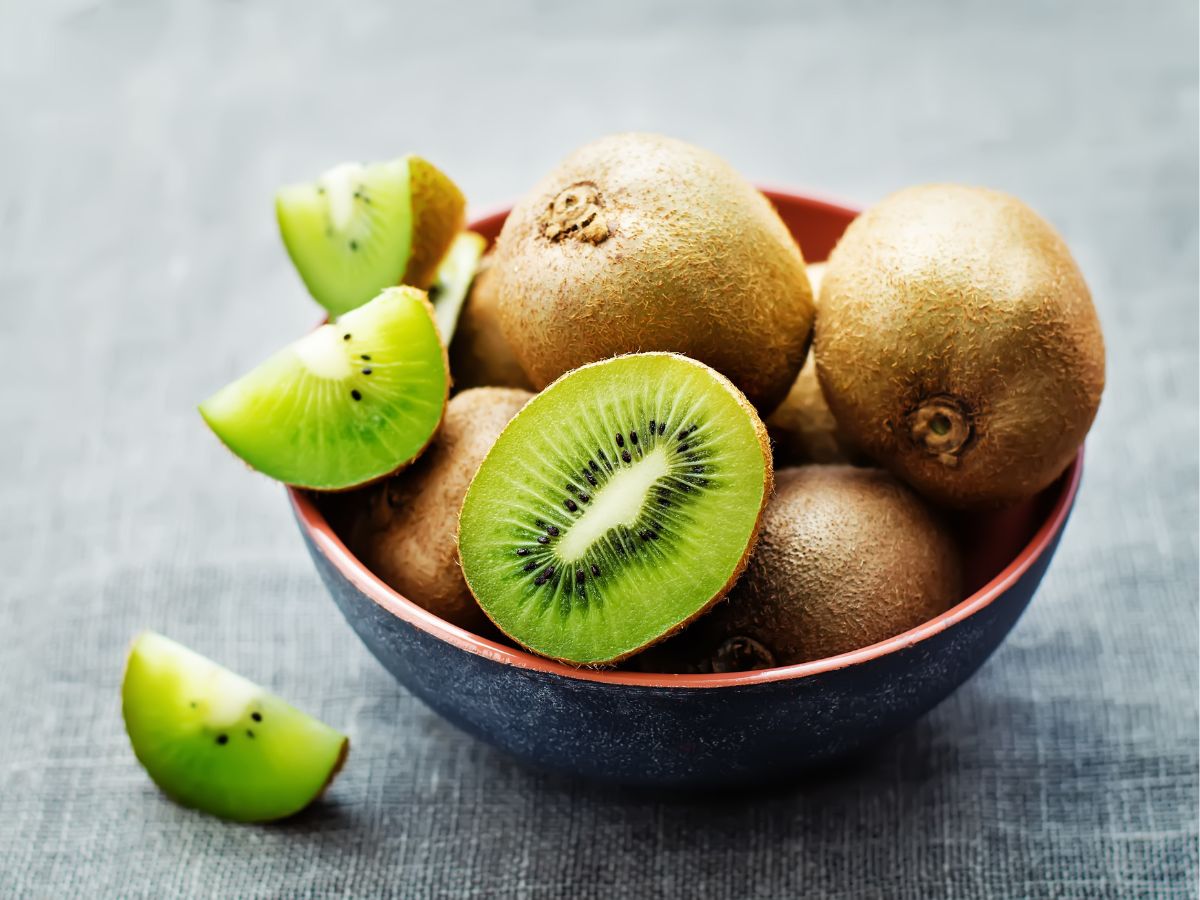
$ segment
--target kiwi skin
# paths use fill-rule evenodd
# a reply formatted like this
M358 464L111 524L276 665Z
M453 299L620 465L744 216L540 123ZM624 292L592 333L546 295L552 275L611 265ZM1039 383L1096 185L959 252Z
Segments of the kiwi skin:
M936 502L957 507L999 506L1021 501L1050 485L1070 463L1096 415L1105 379L1104 340L1088 289L1062 238L1020 200L992 190L945 184L909 188L891 196L852 222L831 256L820 294L815 353L820 385L839 426L851 442Z
M813 319L812 294L799 248L767 199L717 156L679 141L651 134L622 134L600 139L575 151L518 203L504 224L496 246L500 322L511 348L535 387L543 387L565 372L589 362L637 351L676 351L703 362L730 378L762 414L769 414L785 396L805 360Z
M945 524L911 489L883 470L841 466L813 465L776 471L776 493L764 515L759 543L744 575L724 601L674 640L635 660L642 671L722 672L781 666L830 657L874 644L928 621L962 600L963 578L960 552Z
M490 254L483 258L460 316L450 348L450 364L456 387L462 389L480 386L506 386L533 391L533 386L518 363L501 330L498 321L498 300L496 274Z
M466 226L466 200L460 189L444 173L422 158L410 155L409 162L411 201L413 216L412 228L413 240L410 256L402 283L427 290L435 279L438 265L458 233Z
M347 530L347 544L366 567L400 593L449 622L480 635L494 636L493 627L476 603L463 578L457 555L458 512L470 480L503 428L533 395L523 390L492 387L463 391L450 400L440 429L427 451L415 465L377 490L359 510Z
M837 428L837 424L820 389L813 354L809 354L796 380L783 401L765 421L775 446L777 462L785 464L799 464L810 463L829 464L857 462L861 455L855 454ZM808 263L807 272L814 296L818 295L826 263Z

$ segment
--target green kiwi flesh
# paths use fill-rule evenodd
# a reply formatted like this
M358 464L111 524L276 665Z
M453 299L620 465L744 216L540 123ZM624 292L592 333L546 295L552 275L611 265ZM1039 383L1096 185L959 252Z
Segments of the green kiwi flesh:
M865 647L909 630L941 614L964 597L960 552L944 521L909 488L886 471L837 465L813 465L776 471L776 492L764 514L759 542L746 571L727 598L678 637L657 646L631 662L644 671L691 672L725 672L782 666L825 658Z
M444 342L450 347L457 326L462 308L476 274L479 264L487 245L486 239L474 232L464 231L456 237L438 267L434 281L429 290L429 298L434 306L438 328Z
M695 360L671 353L626 355L584 366L555 381L516 415L491 448L467 490L459 521L459 550L466 582L483 610L505 634L536 653L579 665L612 663L676 631L725 594L745 566L772 483L771 455L765 428L746 399L725 377Z
M158 634L147 632L137 636L129 653L122 685L122 707L126 730L137 758L155 783L176 802L228 819L247 822L274 820L297 813L319 796L343 765L349 749L349 738L240 676L185 647Z
M284 245L311 295L335 317L367 302L383 289L403 283L427 289L439 262L462 225L466 203L457 187L445 175L417 156L371 164L343 163L322 174L316 181L286 186L276 194L276 213Z
M447 361L425 293L408 287L387 289L371 302L314 331L280 351L200 405L200 413L222 441L251 467L283 483L318 490L342 490L362 485L397 471L422 453L441 420L450 386Z

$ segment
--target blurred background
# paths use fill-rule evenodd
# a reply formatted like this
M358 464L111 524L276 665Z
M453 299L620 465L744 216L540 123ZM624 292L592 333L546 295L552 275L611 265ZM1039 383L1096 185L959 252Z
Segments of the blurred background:
M0 722L0 896L220 896L747 897L1194 897L1197 867L1197 8L1195 2L848 2L360 3L0 1L0 568ZM1108 344L1108 389L1089 443L1084 487L1061 551L1024 620L984 670L924 721L865 759L809 782L745 796L663 797L562 780L526 770L450 728L395 685L343 623L308 562L280 487L234 464L193 411L197 402L319 319L278 240L272 192L342 161L421 153L459 182L477 213L518 197L573 147L610 131L655 130L718 151L751 180L868 204L900 186L936 180L988 185L1019 195L1064 233L1092 288ZM323 804L284 826L240 829L174 807L157 794L131 756L116 699L125 644L140 627L155 627L259 681L352 734L351 763Z

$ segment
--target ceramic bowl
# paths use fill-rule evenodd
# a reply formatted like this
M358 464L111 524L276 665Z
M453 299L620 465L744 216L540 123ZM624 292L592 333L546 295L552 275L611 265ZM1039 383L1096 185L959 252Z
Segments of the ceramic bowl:
M1025 505L1001 512L958 516L955 523L965 554L969 596L944 614L901 635L860 650L809 663L738 674L678 675L575 669L475 635L443 621L387 586L354 557L331 527L313 494L291 490L293 511L320 576L351 627L396 680L456 726L537 768L631 784L662 787L711 788L789 777L869 747L915 721L964 683L998 647L1029 603L1056 550L1076 496L1082 471L1082 452L1055 484ZM766 191L810 260L824 259L857 210L797 193ZM504 220L504 211L478 220L470 226L493 240Z

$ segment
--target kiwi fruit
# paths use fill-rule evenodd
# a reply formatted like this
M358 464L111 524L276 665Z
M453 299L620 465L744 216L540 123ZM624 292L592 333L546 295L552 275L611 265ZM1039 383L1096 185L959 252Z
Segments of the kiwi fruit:
M321 794L344 764L349 748L349 738L242 677L162 635L147 632L137 636L129 653L122 684L122 707L125 725L136 757L159 788L178 803L231 820L253 822L278 819L299 812Z
M444 343L449 346L455 333L463 305L473 281L487 243L483 236L471 231L463 231L456 237L438 267L434 281L428 292L429 300L434 306L438 329Z
M769 201L719 157L679 141L651 134L620 134L589 143L568 157L511 211L499 235L496 250L500 322L510 346L533 384L541 388L565 372L585 363L635 351L674 351L704 362L730 378L760 412L768 415L782 400L796 378L807 351L814 314L812 296L800 250Z
M424 450L441 420L449 390L448 361L434 321L434 312L423 291L404 287L387 289L370 302L294 342L199 405L200 414L226 446L256 470L285 483L317 490L343 490L372 482L404 467Z
M764 426L747 400L728 379L702 363L676 354L653 353L622 356L583 366L553 383L515 415L487 454L467 490L459 521L459 551L466 582L484 612L510 637L535 653L579 665L611 664L678 630L725 594L745 567L772 484L771 451Z
M829 464L851 462L852 453L838 432L836 422L821 391L817 376L814 355L809 354L795 382L782 402L765 421L774 444L777 465L810 463ZM824 262L807 264L807 272L814 296L818 297L825 266Z
M312 296L333 315L340 315L369 301L383 289L403 283L425 289L434 281L436 268L465 222L465 199L455 184L431 164L415 155L368 165L344 163L334 167L312 182L285 186L276 195L276 213L284 246Z
M490 253L482 259L461 315L449 349L451 370L456 388L463 389L480 386L504 386L532 390L533 386L521 367L500 328L498 320L498 299L496 273Z
M819 381L839 428L850 441L936 502L957 507L1001 506L1025 499L1051 484L1071 461L1094 419L1104 384L1104 341L1088 289L1062 238L1021 201L993 190L943 184L910 188L894 194L853 221L833 252L822 284L815 348Z
M428 450L416 464L389 481L377 492L350 530L349 546L368 568L397 591L447 621L475 633L490 634L495 630L478 606L464 580L458 559L456 538L459 512L467 487L486 454L507 423L533 396L520 389L488 387L465 390L450 399L442 425Z
M776 471L776 492L764 514L760 539L745 574L725 599L678 637L636 658L637 667L647 671L724 672L781 666L829 657L874 644L928 621L962 600L963 580L960 552L946 526L911 489L885 471L834 465L815 465Z

